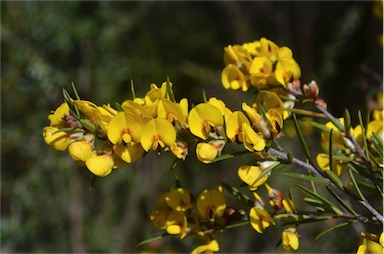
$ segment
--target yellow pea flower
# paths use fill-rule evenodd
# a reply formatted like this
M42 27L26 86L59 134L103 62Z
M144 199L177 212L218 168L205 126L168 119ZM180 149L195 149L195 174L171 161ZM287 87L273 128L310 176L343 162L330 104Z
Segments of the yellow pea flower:
M212 162L218 155L220 155L223 148L225 144L225 140L215 140L208 143L200 142L196 147L196 154L198 159L202 162L207 164Z
M224 48L224 61L225 65L233 64L237 66L240 69L249 70L252 59L250 54L245 48L240 45L230 45Z
M139 142L142 136L144 124L143 120L139 118L132 114L125 112L118 112L112 119L109 124L107 135L108 138L111 142L113 144L123 143L128 144L132 142Z
M275 62L277 58L278 54L279 47L272 41L267 39L264 37L263 36L260 40L260 47L258 50L258 56L265 56L269 58L272 62Z
M173 125L167 120L161 118L157 118L149 121L144 127L141 139L141 145L145 151L149 151L150 149L154 150L158 150L167 147L172 147L176 140L176 131Z
M271 133L273 137L275 137L280 133L283 126L283 117L280 111L272 108L268 110L265 115L268 120L269 120L270 124L270 133Z
M326 170L330 170L329 159L329 154L319 153L316 158L317 163L321 169ZM334 159L333 158L333 163L332 168L334 173L339 176L343 174L346 171L347 167L341 162Z
M112 154L108 153L110 154L104 154L93 157L92 157L86 161L86 166L94 175L99 176L105 176L109 174L112 170L115 164L113 158Z
M165 229L167 224L168 214L168 213L159 210L155 210L150 214L150 218L156 228L163 229Z
M191 253L192 254L211 253L215 253L219 251L219 245L216 240L211 240L211 241L204 245L201 245L194 249Z
M130 142L129 144L121 143L119 143L113 146L114 153L127 163L131 163L139 160L143 156L144 152L144 150L140 143Z
M196 205L199 215L203 218L211 218L212 216L216 216L221 217L224 213L226 206L226 201L224 196L222 192L222 188L219 187L218 189L205 190L199 194Z
M86 117L88 119L94 124L101 127L101 129L105 132L103 133L107 133L107 125L104 121L98 106L92 102L83 100L73 100L72 103L78 107L79 111L81 111Z
M180 141L177 140L171 147L171 150L172 152L176 157L180 159L185 160L187 155L188 155L188 144L186 142Z
M242 131L242 124L245 123L250 124L248 119L247 118L243 113L239 111L236 111L234 112L228 116L228 118L226 121L226 132L227 136L232 142L236 142L237 138L238 140L238 136Z
M186 119L182 109L180 105L171 101L167 99L160 99L157 108L157 117L166 119L170 122L173 123L178 122L180 126L184 128L186 124Z
M205 140L207 139L208 135L211 131L211 129L219 126L223 126L224 122L222 114L218 108L208 103L200 103L189 112L188 121L189 127L192 134L196 136Z
M242 47L246 50L253 56L257 55L258 51L260 48L260 41L252 41L254 42L250 42L242 44Z
M182 239L186 236L187 232L187 219L184 212L180 211L172 210L174 211L171 211L167 219L166 228L167 233L171 234L172 235L180 235L180 239Z
M172 190L165 195L165 200L168 206L173 209L177 211L185 211L189 209L193 206L190 193L185 189L181 188L177 188Z
M266 144L264 139L261 134L255 132L251 126L247 123L243 123L242 126L242 132L239 136L239 140L243 143L244 147L251 152L258 151L262 151L265 147Z
M259 233L261 234L262 233L264 229L268 228L271 224L274 224L273 220L269 213L265 210L261 208L257 207L252 207L249 214L251 226Z
M278 60L276 67L275 76L275 77L278 82L286 88L288 83L293 81L299 79L301 75L301 71L299 66L295 60L292 58L286 57Z
M61 128L66 127L66 122L63 117L64 117L64 115L70 114L70 111L67 103L65 102L64 102L52 113L48 116L48 118L50 122L50 126Z
M232 64L228 64L223 70L221 76L221 80L223 85L225 89L239 90L246 91L248 90L249 86L243 73L243 72L240 71L238 67Z
M252 122L252 126L256 127L257 130L262 133L263 136L268 139L271 137L270 131L266 122L261 116L261 115L257 113L256 109L255 109L251 107L245 103L242 103L242 109L244 110L251 121Z
M289 229L285 229L282 233L282 242L284 249L288 251L292 248L293 250L297 250L299 246L299 242L298 235L295 228L287 228Z
M272 83L273 71L273 65L271 61L268 57L262 56L258 57L253 58L252 64L249 71L251 84L256 87L263 88L268 86L269 85L274 84Z
M68 147L73 141L70 134L62 131L58 132L58 128L49 126L47 126L43 128L43 137L45 142L50 146L57 150L62 151L66 150Z
M366 254L370 253L377 254L382 254L383 252L383 247L380 243L379 237L375 234L370 233L366 232L362 232L361 235L362 237L363 235L363 240L360 246L358 247L357 254Z
M256 166L243 165L238 168L238 175L241 180L247 184L252 191L257 189L260 186L266 182L269 176L268 174L265 175L258 180L257 179L263 171L262 167Z
M92 145L87 142L88 141L83 140L81 141L77 141L70 144L68 149L69 153L73 160L77 162L80 166L84 166L86 161L91 158L96 156L96 155L93 151Z
M223 101L214 97L212 97L208 100L208 104L210 104L218 108L223 116L224 116L225 120L228 118L228 117L232 112L225 104Z

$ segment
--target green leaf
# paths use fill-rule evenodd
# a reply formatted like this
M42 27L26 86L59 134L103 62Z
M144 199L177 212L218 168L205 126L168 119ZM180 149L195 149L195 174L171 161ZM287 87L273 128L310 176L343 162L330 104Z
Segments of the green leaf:
M285 225L295 224L296 225L308 223L319 222L325 220L331 219L334 217L330 215L315 215L295 214L278 214L273 217L274 219L279 220Z
M249 151L238 151L240 152L236 152L228 154L224 154L215 158L213 161L213 162L217 162L223 160L230 159L237 156L246 154L250 154Z
M299 124L295 113L292 114L296 131L300 141L301 145L306 156L309 162L313 165L310 153L308 147L306 143L303 135Z
M329 145L329 161L330 171L333 171L333 148L332 143L333 129L330 130Z
M325 170L323 171L331 181L333 183L341 190L344 190L344 187L342 181L339 176L336 175L333 171L329 170Z
M134 83L132 79L131 80L130 86L132 95L132 100L134 100L136 98L135 91Z
M339 196L329 187L327 185L326 188L335 199L348 211L355 216L358 216L358 214L354 211L352 207L351 207Z
M359 197L362 199L360 200L366 200L360 189L359 185L358 185L356 180L352 171L352 169L350 169L348 170L350 178L355 188L358 193Z
M347 108L346 110L345 108L344 113L344 124L346 131L349 135L350 132L351 126L351 119L350 114Z
M73 91L75 95L76 100L80 100L80 97L77 91L75 84L72 82L71 85Z
M328 131L326 132L330 131L330 128L323 124L321 124L309 119L303 119L300 121L308 123L314 127L315 127L323 131Z
M254 182L256 182L263 178L265 175L270 174L271 174L271 171L277 167L278 165L279 167L279 165L283 167L284 169L286 166L285 164L281 165L276 161L276 164L273 165L263 170L261 174L258 176ZM279 171L283 168L279 168L278 171Z
M250 207L254 206L254 203L249 197L242 193L237 189L236 188L229 185L223 182L221 182L222 186L231 194L238 199L244 203L250 206Z
M120 104L117 102L115 102L115 106L118 111L124 111L124 110L121 105L122 104Z
M348 222L345 222L337 224L336 225L325 230L318 234L315 238L315 240L317 240L326 234L336 229L347 225L351 223L352 222L346 221Z
M307 175L306 174L298 173L294 173L288 172L286 173L282 173L282 175L283 175L299 179L304 180L318 182L324 184L328 183L327 182L326 180L316 177Z
M324 204L323 202L319 200L306 197L304 199L305 202L314 207L318 210L322 212L326 212L326 209L324 208Z
M343 215L342 211L329 201L327 200L323 197L300 185L295 185L299 190L303 192L306 196L315 200L319 201L321 205L320 207L324 209L324 211L338 215L338 216Z
M362 114L360 110L358 112L358 116L360 127L361 125L363 139L364 151L367 158L368 158L369 154L368 153L368 148L366 136L366 129L362 118Z
M137 244L136 246L138 247L148 243L162 238L169 235L168 233L164 233L160 235L159 235L143 241Z

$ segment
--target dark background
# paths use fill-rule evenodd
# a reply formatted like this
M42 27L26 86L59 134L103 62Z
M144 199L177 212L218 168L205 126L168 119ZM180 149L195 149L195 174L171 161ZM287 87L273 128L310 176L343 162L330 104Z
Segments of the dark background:
M75 83L82 98L99 104L121 102L130 97L130 83L133 78L138 96L143 96L153 82L159 85L170 76L177 98L188 97L191 103L202 102L202 89L206 90L208 97L215 96L224 100L231 109L238 109L247 96L240 92L226 91L221 84L220 77L223 66L223 48L229 44L240 44L266 37L280 46L285 45L292 49L302 71L302 84L315 79L320 86L320 96L328 102L329 110L339 118L344 109L349 108L355 122L357 110L367 108L377 92L382 90L382 2L360 1L325 2L301 1L294 2L254 1L177 2L59 1L35 2L1 1L1 233L1 252L138 252L144 250L188 252L202 242L190 238L180 244L176 238L168 238L143 247L136 247L137 243L160 233L149 221L149 213L156 208L154 204L161 193L168 191L173 183L169 170L172 155L166 154L159 157L152 152L145 160L112 172L108 177L97 179L95 186L90 190L92 176L86 169L77 167L66 152L54 151L43 142L41 129L48 124L47 115L62 102L62 86L69 90L71 82ZM226 231L219 240L222 252L276 252L275 246L280 238L280 229L271 229L260 235L248 227ZM314 243L312 239L327 224L303 226L301 241L302 252L356 252L358 238L348 232L362 228L346 228L336 231ZM197 164L193 161L176 169L182 180L197 195L201 190L219 182L221 175L236 176L236 163L219 163L216 167ZM275 180L276 187L290 185L283 179Z

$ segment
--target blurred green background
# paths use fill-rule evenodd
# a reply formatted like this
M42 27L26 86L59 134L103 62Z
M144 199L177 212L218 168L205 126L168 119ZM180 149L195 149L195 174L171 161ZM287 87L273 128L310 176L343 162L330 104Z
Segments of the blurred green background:
M91 189L92 176L86 169L77 167L66 152L55 151L44 143L41 131L48 122L47 115L63 101L61 92L62 86L69 90L71 81L75 83L82 98L98 104L120 102L130 97L130 82L133 78L137 95L142 96L153 82L160 86L168 75L173 83L177 98L188 97L191 103L202 102L202 88L209 97L215 96L224 100L231 109L239 109L242 101L252 98L240 92L225 91L219 79L223 66L223 48L229 44L240 44L266 37L280 46L286 45L291 48L302 70L302 83L307 83L314 79L320 84L320 96L328 102L329 110L337 116L341 116L343 109L348 107L354 117L356 110L371 107L374 94L382 89L383 50L382 45L382 2L359 1L325 2L226 1L204 2L173 2L57 1L37 2L1 1L1 211L1 252L139 252L144 250L166 252L189 252L201 242L195 239L187 239L181 243L175 238L167 238L142 247L136 247L137 243L160 233L149 221L149 213L155 209L155 202L161 193L168 191L173 182L169 169L172 161L170 154L159 156L152 153L144 160L115 171L106 178L99 178ZM197 193L224 179L235 183L238 162L227 162L213 166L197 164L193 158L175 169L183 183ZM260 236L249 227L226 231L219 240L222 252L276 252L275 246L280 238L280 229L270 229ZM352 252L356 250L358 237L349 235L351 228L331 233L330 237L313 243L312 238L322 229L316 225L306 225L301 240L302 252ZM282 179L271 179L286 192L290 183ZM291 146L292 151L300 153L299 149Z

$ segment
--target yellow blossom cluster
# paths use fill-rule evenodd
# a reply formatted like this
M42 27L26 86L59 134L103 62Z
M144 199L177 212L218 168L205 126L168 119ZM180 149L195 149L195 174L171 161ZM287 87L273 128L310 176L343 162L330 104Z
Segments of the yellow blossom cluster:
M333 187L361 204L376 217L370 221L374 224L383 219L367 200L357 184L352 171L357 171L365 181L365 186L383 195L378 179L382 179L383 113L382 109L372 112L370 120L352 127L348 111L343 118L336 119L326 109L326 103L319 97L319 85L314 81L302 86L299 80L301 74L300 67L293 58L293 52L288 47L280 47L264 37L259 40L239 45L230 45L224 48L224 68L222 72L222 84L226 89L247 91L251 87L255 87L256 93L253 103L242 102L238 110L233 111L226 106L225 102L215 97L207 98L205 94L201 103L190 105L186 97L177 102L173 90L173 84L168 80L159 87L153 84L142 98L133 93L133 98L116 104L114 108L109 104L99 106L92 102L80 99L74 86L75 100L64 90L64 102L48 116L49 126L43 127L43 136L46 143L57 150L68 151L72 159L80 166L84 166L96 176L107 176L112 170L137 161L151 151L172 153L176 160L185 160L192 149L200 162L207 164L246 153L251 154L256 161L242 164L237 168L237 177L253 198L249 198L239 190L222 182L218 188L202 190L196 197L177 181L177 186L162 195L157 202L157 209L151 213L150 218L155 227L181 239L191 236L198 236L204 240L204 244L194 249L192 254L219 252L218 235L229 226L246 222L257 232L261 234L278 220L295 226L283 229L280 242L285 250L297 250L299 246L299 224L311 221L320 221L313 212L297 211L292 196L285 198L281 191L267 183L274 169L292 164L299 165L307 170L310 174L285 173L290 176L311 182L314 191L301 186L295 186L306 195L303 200L320 212L325 212L328 219L339 218L366 223L371 219L359 215L335 193L331 192L346 212L342 212L337 206L320 195L314 186L314 182L325 184L329 192ZM330 122L322 124L309 120L301 122L322 129L320 146L326 151L316 155L317 168L313 163L295 113L304 115L302 119L327 118ZM292 116L298 134L308 162L301 161L282 148L277 140L284 135L282 131L284 124ZM383 234L379 237L372 233L362 232L363 240L357 253L375 252L383 243ZM230 208L224 196L223 187L234 196L249 206L247 210ZM295 107L296 101L301 104L312 103L321 113ZM258 193L260 185L265 187L270 202L265 202ZM223 154L228 143L242 151ZM347 188L352 182L355 186L357 195ZM348 171L349 177L342 175Z
M287 85L295 80L299 79L301 75L301 71L299 66L293 58L292 50L285 46L279 47L273 42L263 37L257 41L246 43L242 45L230 45L224 48L225 52L224 59L225 67L222 72L222 84L227 89L240 90L247 91L251 85L258 88L266 88L276 86L280 86L287 87Z
M225 226L225 222L229 220L229 216L226 212L226 201L221 187L216 189L204 189L195 199L189 191L183 188L175 188L162 195L157 202L157 209L151 213L150 217L155 227L165 230L169 235L178 235L182 239L188 236L196 235L204 239L207 243L196 248L192 253L202 253L208 251L218 252L219 246L216 240L214 240L216 234ZM208 230L216 227L217 232Z

